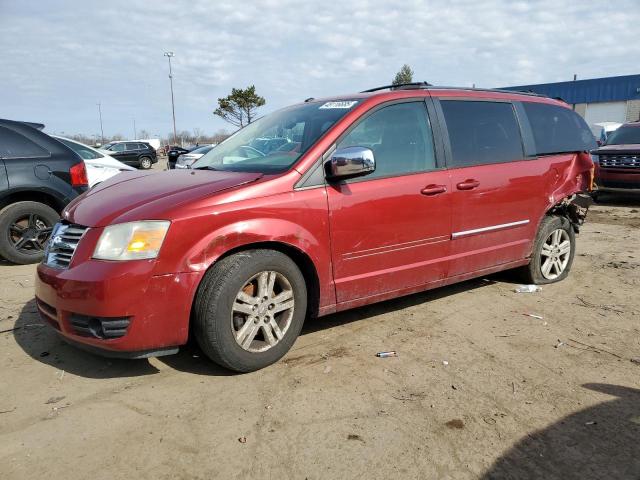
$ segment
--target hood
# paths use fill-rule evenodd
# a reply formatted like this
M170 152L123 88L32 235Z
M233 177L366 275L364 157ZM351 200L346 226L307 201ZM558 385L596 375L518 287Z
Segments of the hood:
M180 171L172 170L160 173L150 172L123 172L98 185L70 203L63 212L63 218L70 222L91 227L105 226L111 224L142 220L166 219L170 220L168 212L183 203L204 198L228 189L257 180L263 174L244 172L229 172L202 170L190 170Z
M605 154L633 154L635 155L640 154L640 144L629 144L625 145L624 144L620 145L604 145L597 149L591 152L596 155Z

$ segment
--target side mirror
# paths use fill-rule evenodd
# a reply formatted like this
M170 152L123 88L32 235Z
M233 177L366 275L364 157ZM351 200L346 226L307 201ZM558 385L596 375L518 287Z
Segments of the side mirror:
M603 141L602 140L598 140L596 141L598 146L602 146L603 145Z
M352 147L337 149L325 163L325 172L328 180L335 180L351 178L365 175L375 171L375 158L372 150L365 147L352 146Z

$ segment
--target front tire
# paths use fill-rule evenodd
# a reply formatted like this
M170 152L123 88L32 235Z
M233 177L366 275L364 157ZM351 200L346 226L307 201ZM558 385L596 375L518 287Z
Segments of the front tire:
M228 369L238 372L249 372L263 368L277 361L288 352L300 332L306 315L307 303L307 291L304 278L299 268L287 255L276 251L259 249L237 253L221 260L208 271L199 287L194 306L194 333L199 345L207 356L216 363Z
M141 157L139 160L139 167L144 170L149 170L152 166L152 162L151 158L147 157Z
M567 277L572 265L575 253L575 233L571 224L566 217L558 216L545 216L540 225L534 245L530 263L522 271L525 282L540 285L558 282Z
M49 238L53 227L59 220L59 214L50 207L42 203L29 201L24 201L11 204L0 210L0 256L13 263L20 264L36 263L43 259L45 245Z

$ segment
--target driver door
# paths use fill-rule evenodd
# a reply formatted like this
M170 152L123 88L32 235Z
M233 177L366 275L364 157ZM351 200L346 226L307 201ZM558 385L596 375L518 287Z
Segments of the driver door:
M330 215L331 243L335 285L338 304L370 297L383 296L391 297L394 293L444 279L448 273L451 231L450 175L437 163L431 125L424 101L405 101L378 108L357 123L338 143L337 149L353 146L368 147L373 151L377 169L371 174L358 178L329 183L326 188Z

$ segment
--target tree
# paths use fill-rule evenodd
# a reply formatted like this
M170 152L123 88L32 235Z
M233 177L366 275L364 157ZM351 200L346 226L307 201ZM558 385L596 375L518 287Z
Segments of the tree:
M413 82L413 71L408 64L404 64L401 68L397 73L392 83L394 86Z
M244 89L232 88L231 94L224 98L218 98L218 107L213 113L233 125L241 128L253 121L255 117L257 108L266 104L266 102L264 98L256 94L254 85Z

